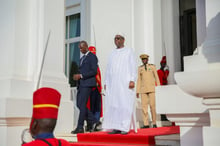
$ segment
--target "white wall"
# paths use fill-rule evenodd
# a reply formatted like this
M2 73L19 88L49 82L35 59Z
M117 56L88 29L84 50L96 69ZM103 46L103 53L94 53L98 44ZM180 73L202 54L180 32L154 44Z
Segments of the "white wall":
M90 44L94 45L96 43L97 54L99 61L100 68L102 73L102 77L104 78L105 71L107 62L107 58L109 55L112 49L115 48L114 39L114 37L117 32L121 32L125 33L126 37L125 38L125 45L129 47L133 47L132 40L132 29L133 31L132 20L133 15L132 12L132 0L101 0L103 1L97 0L93 0L89 2L91 3L91 5L89 14L90 16L91 21L89 25L90 25L91 36L91 40ZM95 40L94 37L94 32L95 34Z

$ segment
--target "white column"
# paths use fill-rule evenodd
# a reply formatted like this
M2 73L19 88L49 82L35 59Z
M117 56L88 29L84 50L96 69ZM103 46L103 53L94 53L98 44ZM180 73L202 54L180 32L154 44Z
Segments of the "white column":
M51 30L51 33L44 65L42 76L41 86L47 86L55 88L62 94L62 98L60 106L58 123L56 129L57 132L69 132L72 130L73 112L72 103L70 100L70 88L67 80L64 74L64 18L64 1L56 0L31 0L33 1L25 0L11 0L1 2L0 9L1 20L0 25L0 47L1 51L0 58L0 66L1 70L0 75L0 135L0 145L20 145L21 141L20 140L21 131L29 126L30 120L32 113L32 95L34 90L36 90L36 84L38 79L44 48L49 30Z
M134 0L134 19L134 48L136 48L135 53L136 51L136 56L138 65L140 65L142 63L139 57L140 55L141 54L146 53L150 53L146 51L147 49L147 44L149 45L148 41L150 41L149 39L147 40L145 36L146 36L146 32L145 34L147 28L146 21L146 14L149 14L146 11L148 10L145 8L146 2L147 1L141 0L136 1Z
M206 19L205 12L206 14L205 7L205 0L196 0L196 12L197 18L196 16L197 30L197 46L199 46L204 42L206 35Z
M0 68L1 66L0 81L0 88L1 86L0 98L11 97L17 98L22 96L27 97L32 95L34 84L34 70L29 71L29 67L33 64L34 59L31 55L34 50L31 46L31 41L30 22L32 14L30 9L32 8L31 3L27 0L23 0L18 3L17 4L17 0L10 1L4 1L1 5L1 24L0 22L1 28L1 33L0 37L1 45L0 50L1 48L1 61Z
M34 51L34 48L31 48L32 45L31 36L35 33L30 31L32 11L33 5L31 1L26 0L22 0L18 2L17 0L12 0L10 1L5 1L1 2L0 9L1 20L0 27L1 34L0 35L0 47L1 51L0 58L1 58L0 65L1 70L0 75L0 136L0 145L17 145L21 144L20 136L23 128L29 125L30 118L32 111L32 103L31 98L34 88L35 82L35 78L34 70L30 70L30 66L34 65L33 63L35 58L29 55Z
M180 43L179 24L179 1L173 0L167 0L165 1L161 0L162 6L162 31L163 29L162 36L163 34L162 45L163 49L165 50L163 54L167 56L167 65L169 66L169 70L170 72L168 78L168 83L171 84L175 84L174 73L178 71L180 71L181 67L180 54Z
M134 45L136 49L136 53L138 61L138 65L142 64L141 60L140 60L139 56L144 53L148 54L150 56L149 61L149 63L151 63L155 64L157 68L160 68L160 60L162 57L162 50L163 45L162 38L162 21L161 0L139 0L134 2Z
M149 55L149 63L155 63L154 60L155 56L154 58L154 19L153 15L154 9L154 4L153 0L144 0L143 3L144 8L142 14L143 12L143 18L142 18L144 21L144 27L142 27L143 38L143 42L140 43L140 48L143 48L140 50L144 51L140 54L145 53ZM143 43L144 48L141 47L142 45ZM141 59L139 58L138 58L139 60ZM139 38L138 36L137 39Z
M160 0L153 0L153 13L152 11L153 17L153 36L150 36L153 38L153 42L154 46L152 49L154 50L154 55L153 53L154 59L153 63L155 64L157 69L161 68L160 67L160 63L161 59L164 54L163 53L163 38L162 25L163 21L162 14L163 16L162 11L162 1Z

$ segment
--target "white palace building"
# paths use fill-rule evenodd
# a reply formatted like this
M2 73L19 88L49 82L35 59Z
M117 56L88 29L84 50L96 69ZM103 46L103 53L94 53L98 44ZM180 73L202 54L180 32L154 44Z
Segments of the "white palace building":
M44 60L40 84L41 87L46 86L52 87L61 92L62 96L58 122L55 133L70 133L74 127L74 110L69 81L69 73L72 60L77 62L81 55L77 47L80 40L86 40L88 44L96 46L99 63L103 79L105 73L107 58L114 46L114 35L119 32L123 32L126 36L126 46L133 48L136 55L138 65L141 65L141 61L138 56L143 53L149 54L150 58L149 62L155 64L159 70L161 57L166 54L170 73L167 86L161 86L156 88L156 96L157 112L160 114L166 114L169 120L174 122L180 126L180 146L220 146L220 0L65 0L0 0L0 7L0 124L0 146L21 146L21 134L22 130L29 127L30 119L32 115L32 99L33 93L36 89L40 74L44 52L49 32L50 34L47 49Z

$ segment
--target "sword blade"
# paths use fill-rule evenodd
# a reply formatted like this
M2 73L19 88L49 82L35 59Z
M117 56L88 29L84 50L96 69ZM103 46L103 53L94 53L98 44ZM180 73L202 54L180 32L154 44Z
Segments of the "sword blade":
M50 36L51 31L49 31L47 39L44 50L43 58L42 59L40 71L37 83L36 90L39 88L40 84L40 83L42 72L43 67L46 54L47 49Z

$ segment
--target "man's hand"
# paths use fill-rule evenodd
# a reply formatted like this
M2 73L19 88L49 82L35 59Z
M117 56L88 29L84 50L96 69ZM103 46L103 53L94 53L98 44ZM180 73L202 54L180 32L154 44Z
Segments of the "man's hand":
M136 93L136 97L139 98L139 93Z
M79 80L81 78L80 74L76 74L74 75L73 76L74 81L75 80Z
M130 89L133 89L135 85L136 84L132 81L130 81L129 86Z

